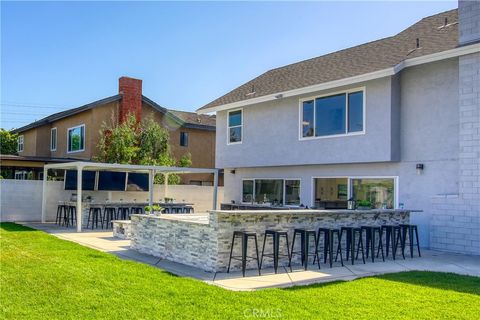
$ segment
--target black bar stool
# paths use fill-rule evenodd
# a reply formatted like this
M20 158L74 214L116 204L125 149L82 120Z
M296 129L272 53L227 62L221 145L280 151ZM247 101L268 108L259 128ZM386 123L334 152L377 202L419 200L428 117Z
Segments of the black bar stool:
M91 221L91 229L98 228L98 223L100 220L102 229L103 229L103 223L102 208L98 206L90 206L87 221L87 230Z
M115 220L117 215L115 207L107 206L105 207L104 208L104 213L102 219L103 223L101 224L105 226L105 229L108 229L109 227L113 227L112 220Z
M334 244L334 237L336 234L337 240L337 248L336 252L340 252L341 265L344 266L340 239L340 229L332 228L319 228L318 233L316 245L316 250L318 250L319 241L323 232L324 244L323 242L324 248L323 247L324 255L324 263L326 263L328 254L330 268L333 266ZM336 261L337 256L334 260Z
M383 244L381 227L377 226L361 226L361 230L365 230L366 236L366 254L367 260L371 249L371 259L373 263L375 259L375 239L376 233L378 236L377 255L377 259L379 255L380 250L382 254L382 260L385 261L384 256Z
M130 214L130 212L129 207L123 206L118 206L115 219L123 220L127 220Z
M343 237L344 231L346 234L346 262L351 258L351 264L354 265L354 261L358 258L359 251L361 250L363 263L365 264L364 248L362 235L363 233L361 228L355 227L341 227L340 234L340 238L339 242L341 243ZM338 247L336 255L335 262L339 253L341 253L341 244L339 249ZM358 236L358 245L355 244L357 234ZM354 257L355 251L355 246L357 246L357 252Z
M274 262L274 267L275 273L277 273L278 267L278 262L279 256L288 257L289 264L290 268L290 271L292 271L290 263L290 253L288 235L287 231L268 230L268 228L265 232L264 238L261 258L260 263L260 270L263 263L263 257L269 257L273 258ZM272 236L273 248L273 252L270 254L266 254L264 253L266 241L268 236ZM279 254L280 240L281 236L285 238L286 244L287 254Z
M68 206L64 204L59 204L57 207L56 219L55 223L59 225L63 224L65 220L65 218L67 214Z
M227 273L229 273L232 258L233 259L242 261L242 273L244 278L245 276L246 264L248 259L256 260L257 262L258 271L259 275L261 274L260 269L260 265L258 247L257 238L256 233L252 232L242 231L235 231L233 235ZM242 256L233 256L233 250L236 238L241 238L241 244ZM256 257L247 256L248 250L248 242L249 238L253 238L255 242L255 247Z
M306 271L308 267L308 256L314 256L314 260L313 263L318 262L318 266L320 270L320 262L318 254L317 245L317 235L315 230L299 229L294 229L294 233L293 237L291 250L290 253L289 266L291 269L291 260L295 254L301 254L301 260L303 266ZM294 251L296 236L300 236L301 242L301 251ZM309 252L310 239L314 239L314 252L312 253Z
M75 226L77 221L76 216L76 206L70 205L67 208L67 214L65 217L65 225L66 227Z
M382 237L384 232L385 232L385 237L386 257L390 256L389 255L391 245L391 249L393 261L394 259L395 261L397 252L399 241L401 246L404 243L402 235L401 228L399 225L382 225L381 227ZM402 254L404 260L405 258L404 253L402 250Z
M412 259L413 257L414 243L414 236L416 239L416 244L419 257L421 257L419 242L418 229L417 225L409 224L400 224L400 227L402 231L403 242L402 247L402 254L404 254L405 249L407 242L406 243L407 236L408 234L408 242L410 250L410 255Z
M133 214L143 214L144 212L144 208L141 206L134 206L130 208L130 211L128 215L128 219L130 219L130 215Z

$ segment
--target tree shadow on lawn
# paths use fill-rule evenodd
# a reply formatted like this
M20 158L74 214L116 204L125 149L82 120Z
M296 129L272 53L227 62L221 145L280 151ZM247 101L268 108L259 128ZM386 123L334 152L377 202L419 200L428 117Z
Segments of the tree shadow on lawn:
M372 276L375 278L390 281L403 283L420 286L428 287L436 289L446 290L469 294L480 295L480 277L468 276L451 273L420 271L407 271L405 272L401 272L376 276ZM321 288L330 285L336 285L344 283L346 281L335 281L333 282L316 284L305 286L298 286L282 289L284 290L291 291L317 288ZM352 281L360 281L365 278L360 278Z
M28 227L27 227L11 222L3 222L1 223L0 224L0 228L6 231L15 232L19 232L28 231L28 232L35 231L39 231Z

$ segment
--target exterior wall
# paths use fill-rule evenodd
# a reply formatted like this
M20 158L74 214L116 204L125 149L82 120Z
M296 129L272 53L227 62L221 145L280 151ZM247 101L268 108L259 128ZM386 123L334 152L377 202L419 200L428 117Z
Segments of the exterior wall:
M460 148L459 157L459 190L458 194L436 196L432 200L434 211L432 218L431 247L436 249L480 255L480 53L459 57L459 98L457 111L460 125L458 139ZM480 13L480 6L477 5L477 18Z
M461 45L480 40L480 1L462 0L459 3L459 42Z
M313 205L313 177L360 176L391 176L398 177L398 202L403 202L406 208L423 210L425 212L412 214L412 221L419 225L421 246L429 247L429 227L432 213L431 198L439 194L448 194L457 193L459 181L458 172L458 125L459 121L458 108L458 58L405 69L400 76L391 83L392 93L392 116L396 114L397 122L391 121L397 128L392 127L392 136L397 130L401 135L398 143L400 162L364 163L354 164L355 160L351 158L350 164L276 166L268 167L246 168L256 159L243 157L239 160L247 163L243 166L235 167L235 175L229 169L225 169L225 201L241 201L242 178L301 178L301 202L309 207ZM416 175L416 163L424 163L424 169L421 175ZM363 157L358 150L354 155L346 151L346 157ZM255 158L263 158L267 151L259 151ZM301 154L309 157L314 151ZM323 140L315 140L319 145L318 149ZM337 140L339 147L345 146ZM290 120L298 125L296 119ZM246 121L244 126L251 126Z
M280 99L276 101L247 106L243 110L243 140L241 144L227 145L227 111L217 112L217 123L216 166L222 168L297 165L317 164L350 163L381 162L399 160L392 157L392 144L396 146L399 136L391 137L395 131L392 127L392 78L386 77L357 85L319 92L302 96ZM325 137L317 139L299 140L299 99L356 88L365 86L366 112L365 134L340 137Z
M36 151L37 131L34 129L32 129L19 134L24 136L24 149L22 152L18 152L19 155L24 156L34 156L36 155Z

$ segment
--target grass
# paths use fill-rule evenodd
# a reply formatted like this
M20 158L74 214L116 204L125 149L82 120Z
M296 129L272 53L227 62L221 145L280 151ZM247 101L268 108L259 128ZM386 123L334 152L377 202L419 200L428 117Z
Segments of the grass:
M286 289L269 289L253 292L231 292L193 279L178 277L147 265L125 260L66 241L61 240L45 233L10 223L2 223L0 230L1 253L0 258L0 317L4 319L101 319L109 318L122 319L248 319L261 318L303 319L357 318L382 319L389 318L420 319L477 319L480 312L480 278L441 273L421 272L409 272L366 278L348 282L338 282Z

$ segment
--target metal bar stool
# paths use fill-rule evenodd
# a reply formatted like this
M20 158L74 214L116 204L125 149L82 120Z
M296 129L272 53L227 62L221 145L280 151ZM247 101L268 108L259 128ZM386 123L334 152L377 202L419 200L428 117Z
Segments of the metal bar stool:
M364 246L363 244L362 229L355 227L341 227L340 232L340 238L339 242L341 243L343 237L344 231L346 234L346 262L351 258L351 264L354 265L354 261L358 258L359 251L361 250L363 263L365 264ZM340 252L341 254L341 245L337 250L335 261L337 261L337 257ZM354 258L355 246L357 246L357 252ZM358 241L357 245L355 244L356 240L356 235L358 235Z
M324 248L324 263L326 263L328 255L329 260L329 264L331 268L333 267L334 243L334 236L338 237L337 238L337 247L336 252L340 252L341 265L344 266L343 259L340 237L340 229L332 228L318 228L318 234L316 242L316 250L318 251L319 241L323 232L324 244L323 242ZM337 261L337 257L335 257L335 262Z
M401 246L404 243L402 235L401 228L399 225L382 225L381 227L382 237L384 232L385 232L385 241L386 253L386 257L388 257L390 252L390 245L391 247L392 256L393 260L395 260L399 242ZM404 253L402 249L401 253L402 252L403 259L405 259Z
M68 207L65 203L59 203L59 204L57 207L56 219L55 223L59 225L63 224L65 220L65 217L67 213Z
M130 214L130 210L129 207L123 205L119 205L121 206L118 206L115 219L123 220L127 220Z
M406 240L408 234L408 242L410 250L410 255L412 259L413 257L414 245L416 245L419 257L421 257L419 242L418 229L417 225L409 224L400 224L400 228L402 229L402 235L403 239L402 248L402 254L404 255L405 248L407 243ZM414 243L415 239L413 238L416 238L416 243Z
M288 235L287 231L268 230L268 228L265 232L264 238L261 258L260 263L260 270L263 263L263 257L268 257L273 258L274 263L274 267L275 273L277 273L278 267L278 262L279 256L284 256L288 257L290 271L292 271L290 260L290 253ZM264 253L266 243L269 236L272 236L273 249L272 253L268 254ZM285 238L286 244L287 254L279 254L280 240L281 236Z
M72 205L68 205L68 210L65 221L65 226L67 227L71 226L75 226L77 222L76 215L76 206Z
M380 250L382 255L382 260L385 261L384 254L382 236L381 227L377 226L361 226L361 229L365 231L366 235L366 256L368 260L369 254L370 252L371 254L371 259L373 263L375 259L375 238L376 234L378 234L377 257L378 258Z
M113 227L112 219L113 220L115 220L117 215L115 207L107 206L105 206L104 209L104 213L102 219L103 223L101 224L104 225L106 230L107 229Z
M98 228L98 223L100 220L101 224L101 228L103 229L103 223L102 208L99 206L90 206L87 221L87 230L91 221L91 229Z
M317 234L315 230L300 229L294 229L294 233L292 243L292 245L290 253L289 266L291 269L291 260L295 254L301 254L301 260L303 266L304 264L304 269L307 270L308 264L308 256L314 256L313 264L316 260L320 270L320 260L318 255L317 244L318 243ZM295 241L297 236L300 236L301 244L301 251L294 251ZM314 253L311 254L309 251L310 239L313 238L314 242Z
M261 274L258 247L257 238L256 233L252 232L242 231L235 231L233 235L231 247L227 273L229 273L232 259L239 260L242 262L242 273L245 278L245 274L247 259L256 260L257 262L259 276ZM242 252L241 256L233 256L233 250L236 238L241 238L241 248ZM255 243L255 247L256 257L252 257L247 255L248 251L248 239L253 238Z

